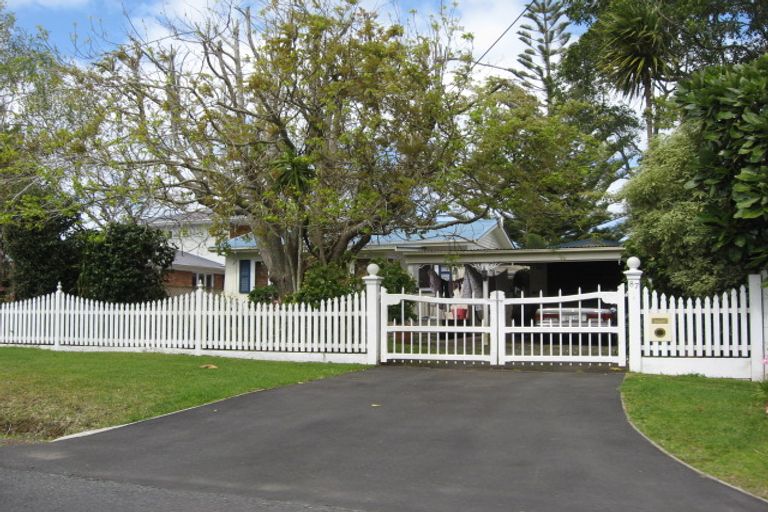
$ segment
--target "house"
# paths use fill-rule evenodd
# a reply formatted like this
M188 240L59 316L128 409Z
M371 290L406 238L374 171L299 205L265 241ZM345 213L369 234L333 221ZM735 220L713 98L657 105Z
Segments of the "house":
M376 235L358 255L349 271L361 272L373 258L397 260L417 281L422 292L450 296L459 292L467 296L487 296L490 291L502 290L509 294L540 294L574 293L579 289L614 289L622 279L620 266L623 249L617 242L601 240L582 240L544 249L526 249L518 247L506 234L501 219L480 219L467 224L456 224L437 229L412 232L397 229L388 235ZM242 223L232 222L226 255L219 253L214 237L210 235L211 218L208 212L195 213L156 219L150 224L165 230L178 250L167 280L169 295L194 290L192 283L201 280L210 289L234 296L245 295L255 287L269 284L269 275L258 248L258 242Z
M212 292L220 292L224 291L225 269L224 264L192 254L177 250L171 268L165 277L165 287L168 295L173 296L191 292L195 290L198 283L202 283L205 289Z
M177 248L174 260L165 279L166 292L171 296L187 293L195 289L198 282L202 282L206 289L213 292L224 292L225 274L225 256L209 249L217 242L210 232L212 223L210 211L196 211L187 213L166 215L150 220L149 225L165 232L171 244ZM233 223L230 233L235 234L240 227L237 223Z
M598 285L606 289L614 289L621 280L621 260L623 249L618 243L598 240L582 241L545 249L521 249L508 238L500 219L482 219L468 224L457 224L439 229L416 232L397 230L387 235L375 236L358 255L350 271L359 272L374 258L398 260L417 281L423 292L450 296L460 292L465 295L486 296L492 290L502 290L508 293L545 294L570 293L580 286L586 289L595 289ZM250 233L230 239L225 265L225 293L235 295L248 293L253 287L267 285L269 277L258 250L258 242Z

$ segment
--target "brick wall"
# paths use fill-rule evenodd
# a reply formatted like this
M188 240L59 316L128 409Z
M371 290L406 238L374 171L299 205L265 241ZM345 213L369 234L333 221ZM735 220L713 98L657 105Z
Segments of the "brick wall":
M172 270L166 274L165 281L165 287L168 294L172 296L194 291L196 287L193 283L195 278L195 272ZM217 292L222 291L224 287L224 275L220 274L214 274L213 292Z

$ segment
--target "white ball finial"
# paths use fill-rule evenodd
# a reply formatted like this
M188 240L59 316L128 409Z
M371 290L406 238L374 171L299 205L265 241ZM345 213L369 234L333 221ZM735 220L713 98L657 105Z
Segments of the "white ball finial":
M57 287L56 291L60 293L63 291L62 283L60 281L57 283Z
M641 263L640 259L634 256L633 256L627 259L627 265L631 270L635 270L639 269Z
M372 263L367 266L367 271L370 276L376 276L381 268L377 265L378 264Z

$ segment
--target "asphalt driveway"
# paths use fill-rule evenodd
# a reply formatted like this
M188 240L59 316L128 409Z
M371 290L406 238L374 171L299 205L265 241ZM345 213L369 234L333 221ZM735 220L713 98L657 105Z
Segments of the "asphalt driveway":
M634 431L624 418L618 392L621 374L559 373L381 367L359 373L237 397L226 401L91 436L41 445L0 448L0 510L84 510L166 510L363 511L682 511L767 511L767 504L701 476L663 455Z

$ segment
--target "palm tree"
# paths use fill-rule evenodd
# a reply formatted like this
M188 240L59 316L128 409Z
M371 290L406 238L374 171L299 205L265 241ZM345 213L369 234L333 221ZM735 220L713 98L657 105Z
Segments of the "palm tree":
M663 2L656 0L619 0L612 3L607 13L598 23L603 36L604 46L598 57L598 65L615 89L631 98L643 95L645 102L645 110L644 114L649 142L654 134L654 85L667 77L673 57L674 31L663 11Z

